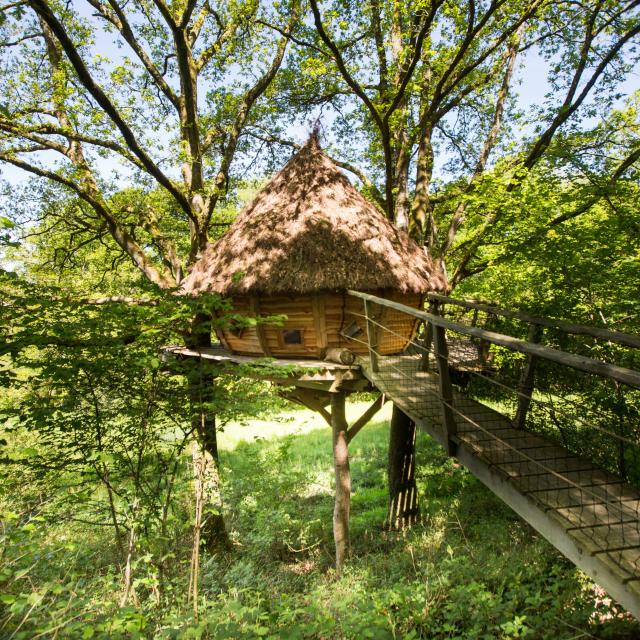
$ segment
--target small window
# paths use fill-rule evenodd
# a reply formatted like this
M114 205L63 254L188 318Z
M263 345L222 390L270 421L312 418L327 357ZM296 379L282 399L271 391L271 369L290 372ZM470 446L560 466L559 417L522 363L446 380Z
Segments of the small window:
M363 334L363 329L353 320L340 334L348 339L352 339L357 337Z
M234 336L240 339L245 332L246 326L242 321L235 320L237 319L233 319L229 321L227 328L229 332Z
M286 329L281 332L282 339L283 345L303 345L303 331L300 329Z

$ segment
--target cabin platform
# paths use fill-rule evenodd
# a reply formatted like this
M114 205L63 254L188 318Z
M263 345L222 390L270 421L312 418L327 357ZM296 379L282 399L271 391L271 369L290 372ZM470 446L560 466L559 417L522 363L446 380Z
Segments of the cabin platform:
M216 366L223 373L239 375L270 381L277 385L300 387L321 391L334 392L341 391L348 392L374 390L368 379L363 375L359 364L345 365L324 360L275 358L239 355L231 352L219 345L208 348L195 349L177 346L166 347L165 351L178 357L199 358Z

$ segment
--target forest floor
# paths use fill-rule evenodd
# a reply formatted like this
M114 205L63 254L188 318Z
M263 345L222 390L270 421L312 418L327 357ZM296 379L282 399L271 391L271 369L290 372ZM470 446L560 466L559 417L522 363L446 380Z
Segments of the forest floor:
M387 534L381 529L386 513L386 466L388 427L391 404L387 405L350 445L353 493L351 516L351 556L343 579L336 582L333 573L331 432L318 415L305 410L284 411L270 420L228 425L220 439L229 510L228 523L237 545L221 584L217 566L202 588L222 594L210 607L228 606L229 597L242 604L237 619L224 622L215 629L214 637L253 635L296 638L577 638L639 638L640 626L614 607L594 584L460 465L447 458L441 448L425 434L419 434L417 446L417 479L421 503L421 522L406 534ZM367 407L365 402L349 403L348 416L352 422ZM246 615L253 606L257 614L252 632ZM230 596L230 586L238 596Z
M159 610L146 603L117 610L118 591L108 592L120 579L101 554L99 532L62 522L56 534L33 531L40 554L57 545L47 571L73 576L74 587L68 601L84 599L82 606L69 605L58 616L55 632L24 635L29 626L26 622L14 638L28 637L253 638L378 638L479 639L544 638L564 640L583 638L640 638L640 625L609 601L605 594L489 491L423 433L417 442L417 479L421 503L421 521L405 534L388 534L381 529L386 513L386 460L390 403L353 441L350 448L353 489L351 520L351 554L342 580L335 581L332 538L333 478L330 429L311 411L288 409L274 413L269 419L227 424L220 436L226 524L233 542L231 551L202 556L198 620L184 597L177 595L172 606ZM179 571L187 575L190 532L184 528L185 558L177 559L173 590L181 591ZM109 625L92 623L99 608L115 612ZM353 421L368 404L364 401L349 403L348 416ZM33 608L26 602L24 610L34 618L42 601L32 595ZM59 543L80 536L81 547ZM9 611L19 602L1 598ZM144 580L138 581L138 590L144 591Z

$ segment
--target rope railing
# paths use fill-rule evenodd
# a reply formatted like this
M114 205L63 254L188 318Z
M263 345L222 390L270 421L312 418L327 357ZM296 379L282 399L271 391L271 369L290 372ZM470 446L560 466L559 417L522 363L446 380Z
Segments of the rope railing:
M541 406L548 411L557 411L567 418L578 421L585 427L596 430L612 438L633 446L639 446L638 442L612 431L592 422L588 422L579 416L562 409L555 407L549 409L549 402L503 383L493 377L488 376L479 371L469 370L468 373L495 387ZM363 319L394 336L400 339L407 339L404 335L385 326L372 318L368 318L365 314L347 310L348 315ZM421 344L413 339L408 339L407 344L413 346L417 351L425 353L434 353L433 344L428 350ZM351 337L348 339L368 347L368 342ZM575 407L579 406L576 402L563 397L563 401ZM456 361L449 357L448 361L450 365L457 365ZM437 371L433 370L434 375L438 375ZM377 356L382 356L374 350Z
M416 309L400 303L357 291L348 290L349 294L362 300L385 306L400 312L428 322L435 327L452 330L462 334L477 338L499 346L551 361L582 371L610 378L636 388L640 390L640 372L594 359L565 352L546 346L502 334L464 325L427 312Z
M495 305L483 303L471 300L458 299L430 292L426 297L430 300L472 310L481 311L492 315L515 319L529 324L533 324L556 329L569 334L590 336L597 339L608 341L635 348L640 348L640 336L630 334L599 327L595 327L544 316L538 316L518 311L503 309Z
M368 365L375 384L412 417L430 425L451 455L457 455L457 447L465 447L494 470L498 470L516 489L562 525L563 529L595 556L618 567L625 582L640 580L640 492L626 481L627 476L640 481L640 425L634 423L618 434L610 422L613 415L611 407L598 408L606 424L596 424L598 414L580 404L579 397L568 397L553 386L556 379L564 382L562 367L568 367L603 385L609 379L618 393L622 389L640 399L640 372L450 320L441 316L368 294L350 290L351 295L364 301L362 311L347 311L367 327L366 339L351 338L369 351ZM525 363L513 361L529 372L524 384L522 372L517 382L501 380L498 366L488 372L482 368L463 370L466 382L462 386L451 380L460 362L449 356L446 345L457 337L464 339L475 338L526 356ZM426 345L417 335L406 336L397 323L389 327L381 308L422 321L433 337ZM393 338L393 345L404 339L405 350L400 353L385 352L385 334ZM533 362L546 376L544 390L535 388ZM430 354L428 370L420 368L426 354ZM575 383L575 375L567 380ZM627 474L616 473L622 468Z

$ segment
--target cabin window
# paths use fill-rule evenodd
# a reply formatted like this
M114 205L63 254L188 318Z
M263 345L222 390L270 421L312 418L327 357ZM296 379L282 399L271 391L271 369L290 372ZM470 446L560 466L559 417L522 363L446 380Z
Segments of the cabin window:
M285 345L303 345L303 329L286 329L281 332L282 343Z
M240 339L245 332L246 325L236 320L231 320L228 325L228 331L234 336Z
M363 329L354 321L341 331L341 335L348 339L352 339L357 337L363 334Z

